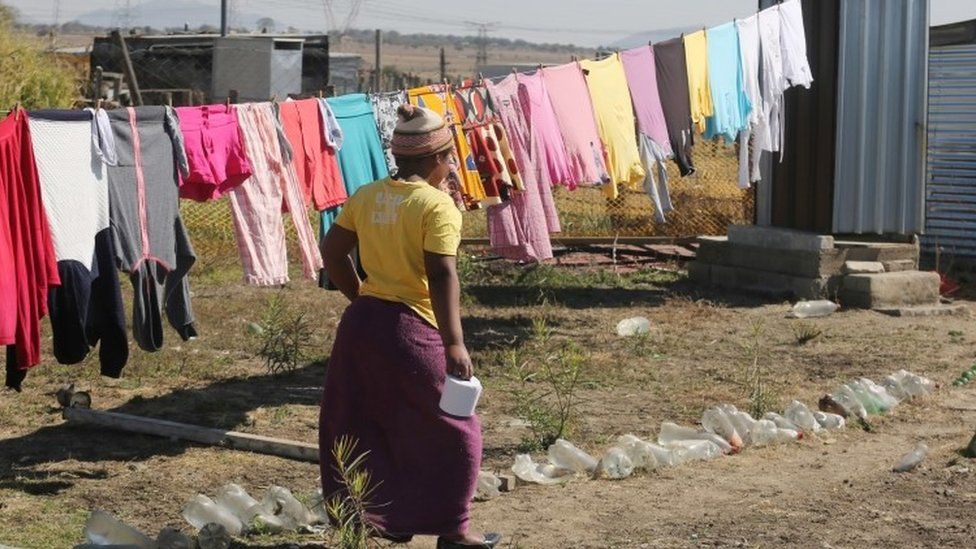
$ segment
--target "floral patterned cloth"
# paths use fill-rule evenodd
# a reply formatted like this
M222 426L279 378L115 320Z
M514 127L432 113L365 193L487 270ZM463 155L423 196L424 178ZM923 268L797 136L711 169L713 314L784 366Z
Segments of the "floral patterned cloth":
M391 141L398 119L398 108L407 102L407 92L401 91L371 94L370 99L372 103L374 112L389 170L391 174L395 175L397 171L396 163L391 148Z

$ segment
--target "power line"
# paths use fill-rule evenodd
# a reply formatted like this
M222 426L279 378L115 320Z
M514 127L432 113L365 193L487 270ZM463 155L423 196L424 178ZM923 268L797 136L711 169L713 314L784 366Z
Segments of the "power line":
M477 42L478 50L476 56L476 68L483 69L487 64L488 33L498 27L499 22L477 22L469 21L465 24L478 30L478 37Z

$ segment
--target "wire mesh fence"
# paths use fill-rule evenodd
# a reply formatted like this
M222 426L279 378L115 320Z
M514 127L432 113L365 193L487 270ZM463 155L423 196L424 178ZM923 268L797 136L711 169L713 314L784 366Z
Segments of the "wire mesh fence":
M664 224L654 222L650 198L641 191L624 191L618 200L607 200L599 189L579 189L571 191L561 188L555 190L556 203L563 229L561 236L580 237L651 236L687 237L708 234L724 234L728 225L734 223L752 223L755 205L753 191L739 189L737 185L738 159L735 148L712 142L701 142L695 147L694 158L698 170L694 176L680 178L674 166L669 165L671 197L675 209ZM203 203L183 201L182 213L198 256L198 265L204 268L221 267L237 264L238 260L234 229L229 207L225 199ZM487 223L485 211L466 212L464 219L464 237L469 238L483 238L487 236ZM293 224L289 218L285 224L288 238L290 258L298 258L296 237ZM310 216L317 234L320 217L314 213Z

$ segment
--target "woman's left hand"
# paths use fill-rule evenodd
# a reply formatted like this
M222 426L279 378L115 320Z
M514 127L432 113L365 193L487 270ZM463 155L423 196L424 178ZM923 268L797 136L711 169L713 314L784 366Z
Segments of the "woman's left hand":
M464 380L470 379L473 375L473 365L468 352L464 344L456 344L445 347L447 373Z

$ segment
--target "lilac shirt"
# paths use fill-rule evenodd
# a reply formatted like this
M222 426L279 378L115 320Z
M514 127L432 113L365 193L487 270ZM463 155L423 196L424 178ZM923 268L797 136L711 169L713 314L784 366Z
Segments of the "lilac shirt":
M639 131L649 137L663 149L668 156L673 155L658 89L654 53L649 45L620 52L620 59L622 60L636 115Z

